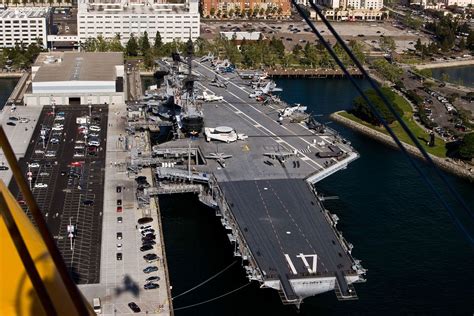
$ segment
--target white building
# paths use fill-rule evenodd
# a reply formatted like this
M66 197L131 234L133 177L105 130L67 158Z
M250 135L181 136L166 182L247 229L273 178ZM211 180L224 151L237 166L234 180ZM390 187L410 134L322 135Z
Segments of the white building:
M198 0L188 0L184 3L164 3L154 0L80 0L78 7L78 33L79 39L82 43L89 38L94 38L101 35L105 38L114 38L116 34L120 34L123 45L128 41L132 32L136 38L140 36L146 31L152 44L157 31L159 31L163 42L171 42L175 39L183 42L188 40L190 35L193 40L199 37L200 31L200 18L198 8Z
M45 8L26 7L24 8L10 8L0 12L0 47L14 47L16 43L22 42L25 44L35 43L38 39L43 44L43 48L47 46L47 36L50 17L50 8Z
M358 20L362 21L366 20L370 21L382 19L383 13L381 10L383 9L383 0L316 0L316 3L321 7L324 14L327 18L335 20L351 20L355 21ZM315 10L310 10L311 16L312 18L316 18Z
M48 105L52 103L59 105L100 104L123 104L125 100L123 53L93 52L81 53L75 52L41 53L32 69L32 77L31 84L24 96L24 104L30 106Z
M453 6L455 5L461 7L466 7L469 5L473 5L474 7L474 0L444 0L445 6Z
M372 9L377 10L383 8L383 0L317 0L316 3L324 6L329 9Z

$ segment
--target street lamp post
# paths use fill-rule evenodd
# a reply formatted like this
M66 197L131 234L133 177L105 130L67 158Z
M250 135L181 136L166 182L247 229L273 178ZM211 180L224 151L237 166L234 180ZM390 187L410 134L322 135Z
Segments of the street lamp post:
M92 114L92 95L89 95L88 101L89 115L91 118Z

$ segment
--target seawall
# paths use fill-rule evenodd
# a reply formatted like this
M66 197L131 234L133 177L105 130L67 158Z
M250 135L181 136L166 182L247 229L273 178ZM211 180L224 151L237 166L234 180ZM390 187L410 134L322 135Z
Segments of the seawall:
M23 72L0 72L0 78L21 78L23 74Z
M436 62L425 64L415 65L416 68L419 69L442 68L449 67L453 67L470 65L474 65L474 59L471 59L467 60L458 60L442 62Z
M330 114L330 118L335 121L351 129L397 149L399 149L394 140L390 136L347 118L340 115L341 111ZM429 154L435 164L442 169L455 175L463 178L471 182L474 182L474 167L470 167L464 163L455 161L449 158L440 158L433 155ZM420 159L424 160L423 156L415 146L402 142L408 153Z

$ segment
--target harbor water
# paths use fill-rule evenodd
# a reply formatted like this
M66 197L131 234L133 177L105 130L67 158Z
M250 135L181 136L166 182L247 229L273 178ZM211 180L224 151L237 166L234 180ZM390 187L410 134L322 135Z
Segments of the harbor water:
M336 79L297 80L283 79L276 82L285 90L281 95L286 102L306 104L309 111L347 138L362 156L343 170L318 183L316 187L321 193L340 198L324 202L325 206L340 218L338 226L348 241L354 244L353 254L368 270L366 283L356 285L359 301L339 302L332 292L306 299L301 307L300 315L471 315L474 311L474 252L442 206L428 189L403 154L330 121L328 115L335 111L348 108L356 92L348 81ZM226 294L248 283L238 259L232 257L233 249L219 220L211 209L201 205L193 194L166 196L160 198L168 263L173 297L189 290L227 267L226 271L202 286L173 300L177 315L298 315L294 307L282 305L276 291L268 289L260 289L256 281L230 295ZM474 209L474 185L446 174L455 189L466 201L470 208ZM1 98L14 85L0 81ZM2 105L6 100L0 99Z
M474 88L474 64L469 66L449 67L439 68L435 68L431 69L433 78L444 80L446 79L447 81L452 83Z

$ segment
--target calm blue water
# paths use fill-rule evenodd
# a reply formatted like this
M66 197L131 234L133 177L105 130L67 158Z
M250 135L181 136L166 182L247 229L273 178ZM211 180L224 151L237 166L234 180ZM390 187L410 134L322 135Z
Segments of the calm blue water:
M332 292L304 300L300 315L474 315L474 251L454 226L446 212L425 187L404 156L399 152L371 140L334 123L329 125L349 139L362 156L346 169L317 184L317 188L326 195L338 195L340 200L328 201L324 204L340 217L339 228L347 239L355 245L354 256L362 261L367 270L368 283L355 285L360 300L348 302L338 302ZM181 293L207 279L233 262L232 249L218 219L211 210L199 204L193 195L183 195L160 199L173 296ZM279 80L278 85L284 88L283 98L289 102L306 104L314 114L322 114L321 121L328 122L327 115L337 110L348 108L355 93L349 82L342 80ZM298 315L292 307L282 306L276 292L268 289L260 289L255 282L240 291L218 300L192 308L175 311L177 315ZM174 300L175 309L217 297L247 283L242 269L238 263L223 274L200 288ZM456 190L463 196L470 207L474 209L474 185L448 175ZM0 86L0 91L4 91L5 86Z
M367 283L355 285L360 300L348 302L337 302L334 292L306 299L301 309L300 315L471 315L474 311L474 251L454 226L446 212L426 188L406 159L401 153L355 133L333 122L330 125L351 141L362 157L347 168L317 184L317 188L326 194L339 196L340 200L326 201L326 206L340 217L339 227L347 239L355 245L353 253L368 270ZM232 262L232 249L218 220L209 209L199 205L193 195L161 199L170 275L173 286L173 295L179 294L212 276ZM321 121L328 122L327 115L337 110L348 108L356 93L348 81L342 80L279 80L278 85L284 88L283 98L289 102L306 104L314 114L322 114ZM282 306L276 292L268 289L259 289L257 283L226 297L197 307L176 311L176 315L296 315L294 308ZM241 267L235 265L227 272L195 291L176 299L174 303L175 309L210 299L237 288L246 283ZM456 189L474 210L474 185L448 175Z
M433 77L437 79L442 79L444 74L446 74L448 79L447 81L450 82L463 85L470 87L474 87L474 64L469 66L450 67L442 68L433 68L432 73Z
M19 79L6 79L0 78L0 109L2 109L11 93L13 90L18 80Z

